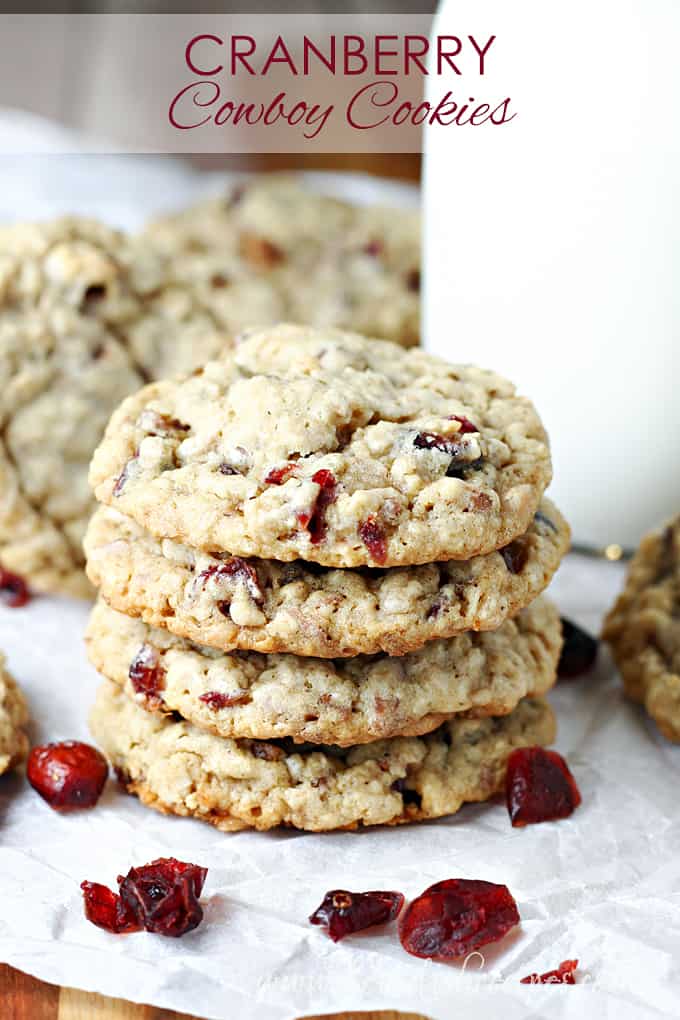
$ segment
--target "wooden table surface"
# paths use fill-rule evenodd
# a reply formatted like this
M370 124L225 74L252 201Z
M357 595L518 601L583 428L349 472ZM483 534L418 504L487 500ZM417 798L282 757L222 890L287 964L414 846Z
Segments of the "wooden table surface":
M0 963L0 1020L200 1020L204 1019L148 1006L139 1006L126 1002L46 984ZM256 171L326 169L336 171L356 171L414 181L419 180L421 167L419 154L323 154L312 156L282 153L243 156L197 155L191 158L196 166L207 170L232 169ZM333 1015L331 1020L428 1020L420 1015L384 1011Z

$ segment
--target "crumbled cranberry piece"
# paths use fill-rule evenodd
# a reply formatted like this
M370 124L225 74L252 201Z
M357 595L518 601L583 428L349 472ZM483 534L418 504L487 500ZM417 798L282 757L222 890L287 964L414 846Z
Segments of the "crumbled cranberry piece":
M320 905L309 918L310 924L326 926L328 935L335 943L347 935L371 927L388 923L398 916L404 904L404 897L400 892L377 891L354 893L343 890L335 890L327 893Z
M573 985L576 983L574 973L578 965L578 960L565 960L554 970L549 971L542 974L533 973L521 979L520 983L529 984L568 984Z
M320 487L313 507L310 512L299 512L297 516L300 523L309 533L312 544L318 544L324 539L326 532L326 525L325 514L328 507L335 502L337 495L336 489L337 485L335 477L329 470L320 469L310 479Z
M450 959L462 957L486 944L498 941L520 922L517 904L506 886L484 881L460 879L452 879L435 884L410 903L399 922L399 935L403 948L411 954L422 958L439 959Z
M93 807L100 797L108 775L108 764L102 754L95 748L85 743L74 741L35 746L31 751L27 763L27 777L29 782L42 798L55 810L64 812Z
M251 700L248 692L243 691L233 694L227 694L216 691L209 691L199 696L199 700L215 711L245 703Z
M27 585L23 578L0 567L0 602L10 608L19 608L25 606L30 600L30 593Z
M85 916L93 924L113 934L126 934L143 930L141 925L119 895L115 893L107 887L98 883L83 881L81 887L83 894Z
M525 567L529 557L529 548L527 542L522 538L518 538L510 544L499 550L507 568L511 573L516 575L520 573Z
M386 562L387 556L387 545L386 536L383 528L374 515L369 515L369 517L359 525L358 532L361 539L375 562L382 565Z
M570 816L581 801L581 796L573 776L564 759L559 753L539 747L518 748L512 752L508 760L506 778L506 793L507 805L513 827L561 819Z
M373 257L380 255L384 249L383 243L377 239L373 239L365 244L362 249L363 253Z
M133 688L137 694L143 695L152 706L157 707L163 704L162 693L165 687L165 670L161 663L160 654L157 648L145 643L140 649L130 665L129 676Z
M448 419L457 421L461 426L459 433L460 434L478 433L479 429L469 419L464 416L452 415Z
M265 484L281 485L285 483L295 472L297 468L297 463L293 461L279 467L271 469L265 478Z
M598 640L569 620L562 618L562 631L564 642L558 666L558 676L563 679L572 679L590 670L594 664L598 654Z
M270 268L284 261L285 257L284 251L272 242L266 239L253 234L243 233L240 239L240 250L242 257L255 266L262 268Z
M228 286L230 282L229 277L222 273L216 272L210 278L210 285L215 289L222 289Z
M419 293L421 286L421 276L420 271L416 269L411 269L406 275L406 285L408 290L414 293Z
M147 931L170 937L179 937L199 926L204 916L199 900L207 874L207 869L171 858L163 858L138 868L132 868L125 877L118 877L121 898L135 918Z
M200 573L197 580L202 582L204 587L208 580L213 579L217 582L227 579L231 579L242 582L255 603L261 605L264 601L264 594L260 585L258 576L254 567L245 560L239 557L233 557L218 565L212 565ZM224 605L228 614L228 603L220 603L220 610Z
M202 922L203 912L199 900L207 874L207 869L171 858L159 859L139 868L132 868L125 877L118 876L119 896L98 883L82 882L86 917L95 924L113 933L123 933L144 930L170 937L179 937L196 928Z

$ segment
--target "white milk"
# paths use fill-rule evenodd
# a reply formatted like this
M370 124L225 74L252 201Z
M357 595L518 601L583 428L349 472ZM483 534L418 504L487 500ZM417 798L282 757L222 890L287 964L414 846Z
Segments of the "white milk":
M429 77L427 98L436 102L449 88L460 101L510 98L516 119L503 125L431 127L426 130L425 346L458 361L473 361L510 377L536 404L551 435L556 476L550 492L572 523L575 540L597 546L635 545L644 531L680 508L680 236L680 78L674 50L680 46L680 0L573 0L569 5L533 0L444 0L436 18L432 34L497 38L486 55L484 77L470 60L461 78L450 70L445 80Z

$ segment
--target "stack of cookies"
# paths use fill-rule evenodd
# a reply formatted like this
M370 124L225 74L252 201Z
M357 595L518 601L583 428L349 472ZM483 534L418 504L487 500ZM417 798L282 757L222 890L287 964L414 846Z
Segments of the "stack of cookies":
M243 336L233 352L188 376L149 385L121 404L92 462L91 479L100 506L90 524L85 544L89 577L101 592L88 629L89 656L105 678L91 716L92 731L128 789L157 810L198 817L224 830L285 825L315 831L404 822L452 814L466 801L483 801L503 788L507 758L514 748L551 742L555 721L543 696L555 681L562 631L555 608L540 597L568 547L568 526L543 494L552 474L547 438L533 406L500 377L474 367L450 365L423 352L330 329L282 325Z

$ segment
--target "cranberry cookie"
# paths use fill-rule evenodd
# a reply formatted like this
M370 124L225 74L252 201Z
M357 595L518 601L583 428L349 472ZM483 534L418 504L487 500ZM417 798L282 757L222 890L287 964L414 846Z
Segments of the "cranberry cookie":
M624 590L607 617L603 629L603 638L610 644L614 658L621 672L626 692L630 698L643 704L663 734L670 740L680 742L680 516L663 528L645 537L630 564Z
M123 785L146 804L161 812L195 817L228 832L251 827L264 830L283 825L315 832L383 824L397 824L454 814L465 802L486 800L504 789L507 759L515 748L551 743L555 735L555 720L549 705L541 699L524 699L508 717L449 721L426 737L399 737L350 748L324 747L297 748L289 743L222 739L182 721L145 712L108 680L101 686L90 720L93 735L111 761Z
M548 584L569 544L569 528L555 507L545 500L527 532L504 549L465 561L452 561L402 568L339 570L299 561L291 563L210 555L172 541L156 539L128 517L109 507L100 507L92 519L85 540L88 577L115 609L195 642L228 651L238 648L267 652L283 652L332 658L382 652L400 656L436 638L446 638L466 630L492 630L534 600Z
M319 193L292 177L264 174L236 185L227 195L201 202L190 208L150 223L144 237L171 258L176 274L192 285L226 328L243 325L249 308L249 325L265 325L286 319L320 327L337 326L411 346L418 343L420 328L420 216L417 211L358 206Z
M20 689L5 667L4 657L0 656L0 775L21 763L27 755L29 744L27 735L24 731L29 719L27 704Z
M527 530L552 474L547 436L533 406L500 376L474 367L451 365L423 352L336 331L284 325L246 336L232 355L186 378L152 385L125 401L114 415L93 460L90 477L98 500L129 515L152 534L205 550L289 561L298 558L334 567L410 565L452 559L468 559L505 546Z
M524 696L544 694L554 683L562 639L558 612L548 601L538 600L513 620L485 634L468 632L446 640L434 641L403 657L375 656L333 660L283 654L267 655L251 652L224 653L191 643L114 611L100 601L93 611L87 635L89 657L97 669L146 709L166 713L178 712L196 725L224 737L281 738L346 746L398 735L416 735L430 731L454 714L467 713L480 716L508 714Z
M62 219L50 223L17 225L0 230L0 545L0 561L7 568L27 577L35 589L87 596L91 591L83 572L82 537L94 505L87 481L87 468L110 415L123 399L153 377L159 364L191 369L202 354L225 347L224 337L188 291L174 286L169 265L149 249L128 240L123 234L87 219Z

